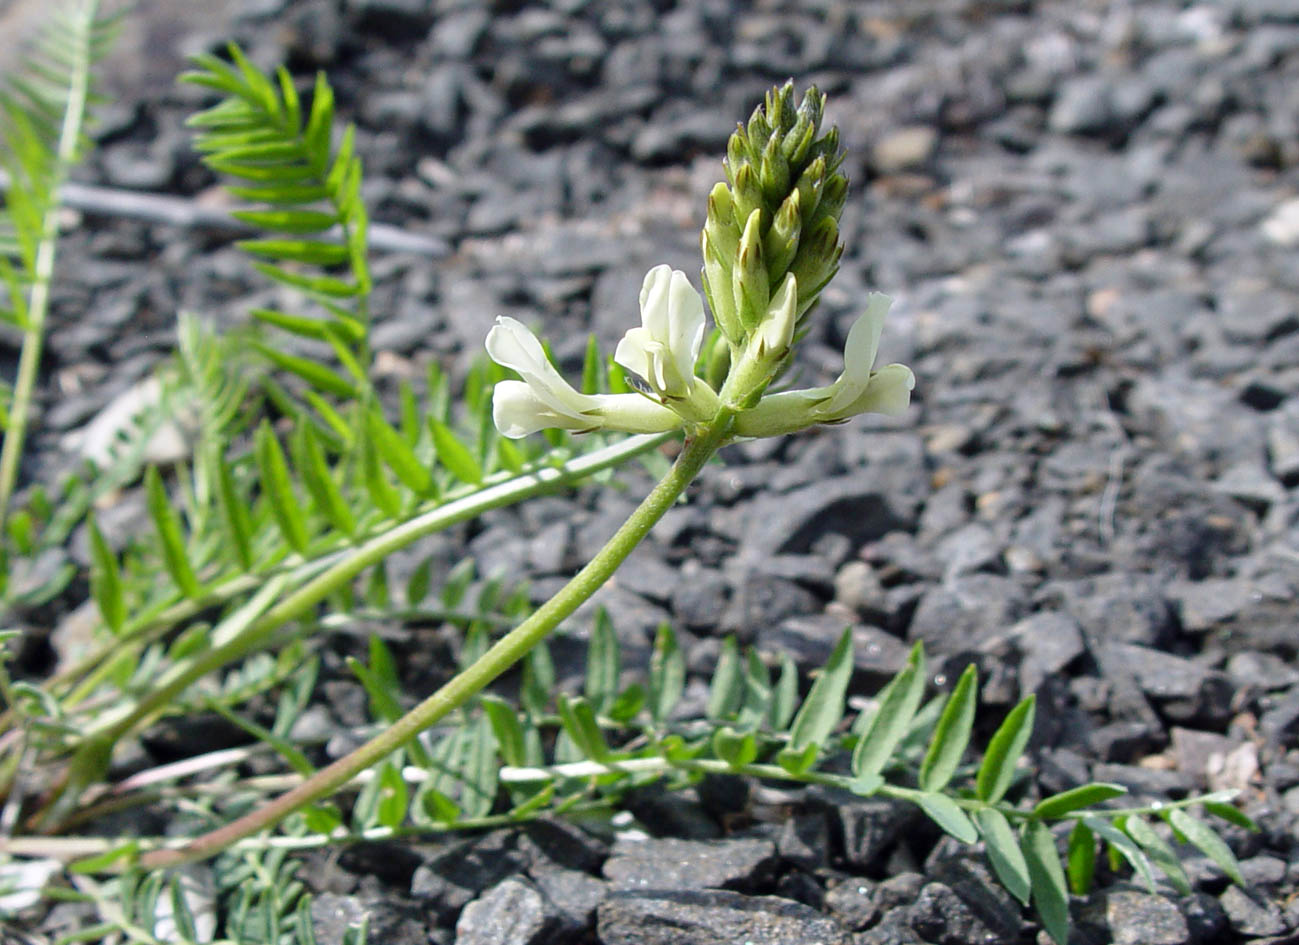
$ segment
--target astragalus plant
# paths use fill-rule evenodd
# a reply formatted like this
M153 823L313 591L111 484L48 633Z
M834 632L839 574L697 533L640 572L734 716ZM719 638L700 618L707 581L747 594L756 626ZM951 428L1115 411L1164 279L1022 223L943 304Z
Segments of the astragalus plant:
M367 223L351 129L335 136L332 92L319 76L306 103L286 70L267 76L232 47L230 61L204 56L186 79L219 92L221 100L192 119L205 160L247 205L238 217L266 233L241 244L264 276L303 297L309 311L254 310L264 334L235 340L242 358L221 357L215 338L187 319L180 369L203 409L197 456L170 484L154 469L144 479L155 533L115 550L89 520L90 582L102 625L95 648L69 669L8 707L10 757L46 766L49 787L22 806L22 824L67 833L96 814L141 799L174 800L213 829L181 838L10 837L8 852L81 855L80 874L120 871L116 879L76 881L117 931L147 942L163 902L182 940L195 940L199 924L176 866L217 855L235 941L309 941L309 924L286 852L332 844L520 822L544 813L607 813L629 789L660 778L679 786L716 773L813 784L911 802L958 841L984 844L995 873L1062 944L1068 929L1068 888L1087 889L1099 841L1153 884L1153 863L1179 888L1188 884L1164 834L1196 845L1240 881L1230 850L1188 807L1247 824L1223 795L1136 808L1096 807L1123 793L1118 786L1092 783L1030 805L1015 801L1035 708L1031 696L1009 713L977 759L969 756L979 698L974 668L932 697L921 649L865 710L845 719L853 665L851 635L846 631L806 692L791 658L723 645L704 719L678 716L686 665L670 627L661 627L644 678L627 683L609 615L596 617L582 693L558 693L545 639L611 577L721 447L741 439L783 436L869 412L905 413L916 380L905 365L874 365L891 300L872 293L847 336L840 376L826 387L788 388L783 380L843 252L838 222L849 192L837 130L823 127L824 95L778 86L729 139L724 180L710 192L702 235L702 296L688 274L657 265L644 276L638 314L608 360L590 345L580 383L564 378L539 338L517 320L484 313L485 362L453 404L448 378L434 370L423 396L403 387L392 418L372 378ZM386 559L433 532L609 469L676 439L676 459L607 543L559 592L536 608L495 581L469 602L470 570L457 567L436 592L426 563L400 589L389 588ZM351 616L392 620L405 614L464 626L461 664L444 685L406 712L393 656L377 636L353 670L368 694L376 733L358 749L321 768L291 734L315 683L317 632ZM284 774L242 778L229 755L197 760L111 786L103 783L116 747L163 714L214 710L244 726L267 753L283 758ZM240 709L253 694L279 693L274 721L261 725ZM517 705L488 689L496 678L521 665ZM1069 828L1065 864L1057 848L1056 826ZM256 419L270 405L282 422Z

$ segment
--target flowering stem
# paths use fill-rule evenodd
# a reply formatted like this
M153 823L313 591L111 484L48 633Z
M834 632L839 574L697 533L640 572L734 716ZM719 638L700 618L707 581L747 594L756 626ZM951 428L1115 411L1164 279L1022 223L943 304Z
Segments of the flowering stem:
M294 811L336 791L354 777L409 742L421 732L461 706L516 663L588 599L610 578L657 521L669 510L715 452L729 438L734 416L724 409L687 442L667 475L659 482L593 559L551 599L496 643L484 655L372 740L312 775L300 785L253 812L194 840L183 848L151 851L141 856L140 863L145 868L173 866L208 858L247 836L272 827Z

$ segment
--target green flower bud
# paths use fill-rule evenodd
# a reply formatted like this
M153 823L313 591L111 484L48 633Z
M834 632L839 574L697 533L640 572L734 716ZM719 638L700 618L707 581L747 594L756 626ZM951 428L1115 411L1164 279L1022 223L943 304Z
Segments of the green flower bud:
M766 318L771 293L792 273L798 286L797 316L803 318L838 265L839 254L837 222L846 198L847 179L838 171L842 158L837 130L821 131L825 97L813 87L799 98L790 82L769 91L747 121L729 138L725 163L726 181L710 193L708 218L704 228L704 284L718 324L728 343L733 363Z
M701 275L705 294L717 325L725 338L729 341L741 339L744 333L736 308L731 274L735 252L723 253L713 242L709 230L705 229L701 235L701 246L704 262Z
M793 190L781 205L764 240L769 278L776 279L779 274L787 271L797 252L802 226L801 202L799 191Z
M769 282L761 233L761 209L754 209L747 220L739 245L732 277L736 308L746 337L756 329L765 315L769 300Z
M768 206L779 203L789 193L790 175L789 164L781 150L777 138L773 136L763 151L759 171L761 188Z

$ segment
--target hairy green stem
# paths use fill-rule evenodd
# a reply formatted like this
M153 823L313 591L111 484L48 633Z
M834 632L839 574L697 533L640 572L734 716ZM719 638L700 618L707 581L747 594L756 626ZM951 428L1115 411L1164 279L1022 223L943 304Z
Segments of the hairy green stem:
M461 706L516 663L588 599L611 577L618 567L676 501L714 453L729 437L734 415L725 410L688 441L667 475L658 483L594 558L550 600L496 643L484 655L375 738L343 758L318 771L304 783L248 815L194 840L182 849L149 852L139 862L146 868L172 866L207 858L250 835L269 828L302 807L334 792L362 771L398 749L434 723Z
M9 413L9 421L0 453L0 530L5 525L20 463L32 399L41 359L57 247L58 219L61 207L60 192L69 168L75 161L87 109L91 55L89 49L82 49L72 69L50 186L50 198L42 219L41 237L35 260L20 357ZM75 35L89 37L95 14L96 0L87 0L76 13L84 22L84 28Z

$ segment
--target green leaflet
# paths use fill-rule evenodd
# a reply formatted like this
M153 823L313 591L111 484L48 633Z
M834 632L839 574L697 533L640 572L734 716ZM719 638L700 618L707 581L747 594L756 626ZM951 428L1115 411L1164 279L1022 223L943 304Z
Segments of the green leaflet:
M1048 933L1058 945L1067 945L1069 926L1068 895L1064 874L1051 832L1041 821L1029 821L1021 841L1021 849L1027 865L1032 887L1032 899L1035 909Z
M1129 863L1152 893L1156 890L1156 879L1149 860L1144 851L1125 834L1110 823L1095 816L1085 816L1082 821L1092 833L1104 840L1109 846L1110 850L1115 852Z
M149 467L145 476L147 506L159 538L165 566L179 590L187 597L196 598L201 595L200 585L188 557L179 516L172 506L161 477L156 467Z
M852 758L852 770L856 778L869 780L873 776L879 775L904 737L920 703L925 687L925 660L922 647L918 643L911 651L907 665L885 688L878 697L878 707L862 730Z
M498 751L503 762L507 765L518 767L526 766L528 762L525 731L513 707L497 696L487 695L481 698L481 704L495 737Z
M430 417L428 422L438 461L460 481L477 485L482 483L484 473L481 465L470 450L454 433L448 425L434 417Z
M964 811L949 797L940 793L925 792L916 796L915 801L928 817L947 833L964 843L971 844L978 840L979 835L974 825Z
M743 695L743 671L739 655L738 644L733 636L728 636L723 642L716 669L710 685L710 691L706 713L709 719L718 720L729 719L739 710Z
M685 659L678 646L675 634L667 622L659 625L656 635L649 672L649 706L652 719L658 726L667 721L682 695L685 681Z
M1004 815L994 808L985 808L975 812L974 820L985 842L987 856L997 876L1009 892L1024 905L1029 905L1031 890L1031 880L1027 863L1013 831Z
M98 527L95 517L91 515L86 520L92 560L91 581L91 591L106 625L115 633L120 632L126 619L126 607L120 570L116 556L109 547Z
M1177 834L1196 847L1223 870L1230 879L1239 886L1243 887L1247 885L1235 856L1225 842L1208 826L1180 809L1174 809L1167 812L1166 819Z
M1096 854L1094 834L1087 824L1080 820L1075 823L1069 835L1066 858L1066 864L1070 890L1077 895L1085 895L1090 891L1094 875Z
M345 535L352 536L356 534L356 521L347 502L328 465L318 436L309 422L300 422L295 431L291 443L295 463L303 484L312 499L313 505L333 526Z
M429 469L418 457L406 439L385 420L376 407L366 412L366 423L369 440L385 463L405 486L420 496L433 496L436 492L436 487Z
M1119 826L1146 854L1153 863L1158 866L1178 892L1184 895L1190 895L1192 891L1189 880L1176 854L1170 845L1165 842L1152 826L1139 816L1123 817Z
M597 715L605 712L616 696L621 665L620 647L611 621L605 608L601 607L596 612L587 652L584 693L592 709Z
M293 488L284 454L268 422L264 421L259 425L255 438L255 454L260 479L272 513L286 541L296 552L305 553L308 541L308 526L306 517Z
M810 746L820 747L829 737L843 717L846 692L853 668L852 635L850 628L844 630L820 675L816 680L795 717L790 732L790 749L795 752L803 752Z
M1056 794L1044 799L1035 806L1032 812L1034 817L1044 820L1056 819L1068 813L1085 807L1089 807L1126 794L1128 790L1122 785L1103 782L1097 782L1082 785Z
M1034 713L1035 697L1030 695L1018 704L1007 716L992 738L976 778L976 790L980 799L989 803L996 803L1004 795L1013 779L1017 762L1025 747L1032 732Z
M948 784L957 769L970 739L977 701L977 669L972 663L963 672L945 705L920 768L919 781L921 788L928 791L940 791Z
M597 761L606 761L611 753L597 722L590 703L582 697L569 697L561 692L557 698L557 707L564 730L585 758Z

